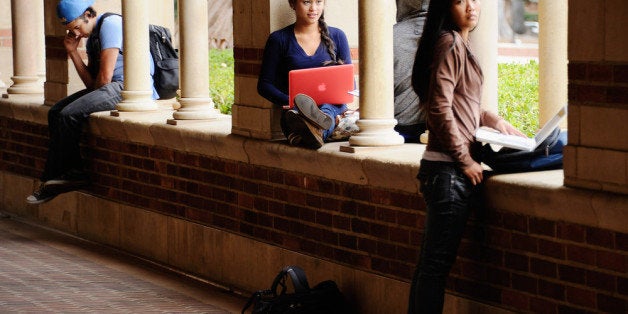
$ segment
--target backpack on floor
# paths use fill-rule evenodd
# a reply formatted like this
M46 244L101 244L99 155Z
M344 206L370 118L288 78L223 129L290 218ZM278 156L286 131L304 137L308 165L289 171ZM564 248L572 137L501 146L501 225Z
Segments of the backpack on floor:
M171 35L170 31L165 27L151 24L149 27L149 42L150 52L152 56L154 65L153 84L160 99L169 99L175 97L179 86L179 62L177 50L173 47ZM120 15L115 13L104 13L93 30L93 34L98 38L101 26L105 18L111 15Z
M498 173L511 173L537 171L556 169L561 169L563 165L563 148L567 143L567 131L561 131L558 127L534 150L530 152L506 148L502 148L498 151L494 151L490 144L485 144L482 148L482 161L494 171Z
M297 266L287 266L281 270L275 278L269 290L259 290L252 295L242 310L243 314L252 306L252 314L339 314L352 313L348 309L346 303L342 294L334 281L328 280L322 282L310 289L304 270ZM294 289L294 293L286 293L288 277L292 283Z

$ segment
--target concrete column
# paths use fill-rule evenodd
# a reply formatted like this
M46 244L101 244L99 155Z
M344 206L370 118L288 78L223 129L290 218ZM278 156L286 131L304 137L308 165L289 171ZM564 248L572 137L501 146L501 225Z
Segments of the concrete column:
M550 1L539 1L539 23L541 26L539 30L539 124L543 125L556 114L560 108L566 104L568 99L568 42L567 38L568 18L568 0L552 0Z
M497 113L498 111L498 94L497 90L498 84L498 70L497 66L498 48L498 0L483 0L481 4L481 12L478 25L475 30L470 33L470 39L474 55L477 57L483 72L484 78L482 98L482 108Z
M149 33L148 29L149 21L148 0L123 0L122 6L124 41L124 90L122 93L123 100L115 107L120 111L147 111L156 110L157 106L152 97L152 88L150 78L149 43Z
M181 97L179 101L182 107L173 114L175 120L194 120L215 118L220 114L209 95L209 57L208 34L208 0L179 0L180 52L180 65Z
M394 118L393 47L393 25L395 21L395 10L391 10L392 1L384 0L359 0L359 7L360 79L360 119L357 123L361 131L349 139L349 143L353 146L385 146L400 145L404 143L404 138L393 129L397 122Z
M38 59L42 56L38 48L42 46L44 41L43 24L43 1L39 0L11 0L12 27L13 45L13 62L14 76L12 76L13 85L7 89L7 94L39 94L43 95L44 90L40 75L41 63Z

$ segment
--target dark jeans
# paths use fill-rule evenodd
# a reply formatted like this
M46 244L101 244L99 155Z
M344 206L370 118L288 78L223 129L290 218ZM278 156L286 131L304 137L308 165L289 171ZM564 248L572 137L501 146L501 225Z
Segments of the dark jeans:
M116 104L121 101L121 92L123 88L123 82L112 82L94 91L82 90L71 95L61 100L50 108L48 113L49 143L49 148L48 155L44 171L41 178L43 182L56 178L72 169L81 169L83 168L79 145L83 127L90 114L95 112L111 110L115 109Z
M471 199L475 188L459 167L453 163L422 160L418 176L421 184L421 190L427 206L427 216L419 261L417 265L411 286L408 313L442 313L446 281L452 266L455 261L459 245L469 214Z

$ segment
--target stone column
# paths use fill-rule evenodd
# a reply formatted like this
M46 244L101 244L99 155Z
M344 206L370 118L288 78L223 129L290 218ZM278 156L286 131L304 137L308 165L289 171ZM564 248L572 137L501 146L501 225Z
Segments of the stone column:
M195 120L216 118L219 113L209 95L209 65L208 22L208 0L179 0L180 52L180 65L181 97L179 101L182 107L173 114L174 120ZM169 121L172 125L175 121Z
M349 139L349 143L353 146L388 146L404 144L404 138L393 129L397 122L394 118L393 45L393 25L395 21L395 11L390 9L393 1L383 0L359 0L359 37L360 47L359 51L360 67L360 119L357 123L361 131Z
M568 42L567 38L568 18L568 0L552 0L550 1L539 1L539 22L541 26L539 32L539 122L542 126L557 113L559 109L567 103L568 97Z
M474 55L477 57L483 72L484 78L482 98L482 107L497 114L498 110L498 95L497 91L498 83L498 70L497 66L498 48L498 0L483 0L481 4L481 12L478 25L475 30L470 33L470 39Z
M124 41L124 90L122 93L123 100L115 107L119 111L147 111L156 110L157 106L152 97L152 88L150 78L149 43L149 33L148 29L149 21L148 0L123 0L122 6Z
M13 48L13 62L14 76L12 76L13 85L6 90L8 94L31 94L43 95L44 90L40 75L40 68L41 62L37 59L42 56L37 48L42 46L44 41L43 24L43 1L39 0L11 0Z

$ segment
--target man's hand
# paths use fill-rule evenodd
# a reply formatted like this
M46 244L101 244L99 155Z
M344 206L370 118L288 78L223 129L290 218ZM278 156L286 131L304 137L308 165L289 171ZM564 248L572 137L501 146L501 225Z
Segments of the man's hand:
M479 163L475 162L470 166L468 167L463 169L464 174L469 178L473 185L476 185L482 182L483 178L483 169L482 167Z
M76 36L71 32L67 32L66 37L65 35L63 43L67 52L70 53L76 51L81 40L81 37L77 36Z

